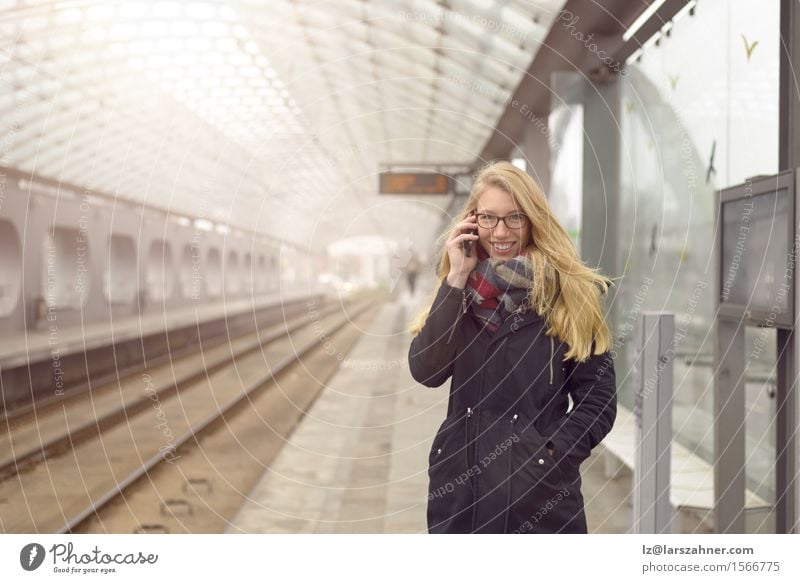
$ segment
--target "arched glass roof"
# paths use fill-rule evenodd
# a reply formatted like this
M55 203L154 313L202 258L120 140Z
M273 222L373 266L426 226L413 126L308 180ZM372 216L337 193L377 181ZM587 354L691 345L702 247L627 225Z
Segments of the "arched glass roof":
M377 173L383 164L430 162L458 165L475 160L563 4L563 0L510 1L464 0L394 2L389 0L152 1L0 1L0 165L131 200L307 243L312 229L322 233L319 244L336 237L335 229L319 228L362 216L366 234L403 235L410 219L428 231L438 224L444 200L406 211L396 204L391 213L377 211Z

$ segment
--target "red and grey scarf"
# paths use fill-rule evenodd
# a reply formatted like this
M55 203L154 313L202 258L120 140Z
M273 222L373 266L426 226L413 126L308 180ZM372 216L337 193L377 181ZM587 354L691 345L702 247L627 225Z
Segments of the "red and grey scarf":
M518 310L524 311L529 304L527 299L533 274L531 262L526 256L518 255L508 260L491 258L481 245L477 244L478 265L470 274L466 288L467 293L470 297L469 308L476 317L485 322L486 327L493 333L497 331L507 317Z

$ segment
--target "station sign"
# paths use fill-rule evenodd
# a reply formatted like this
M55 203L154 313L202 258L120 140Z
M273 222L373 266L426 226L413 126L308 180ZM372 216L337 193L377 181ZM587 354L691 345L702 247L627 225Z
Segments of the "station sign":
M448 176L443 174L426 172L427 173L406 173L386 172L380 174L380 188L379 192L382 194L450 194L450 180Z

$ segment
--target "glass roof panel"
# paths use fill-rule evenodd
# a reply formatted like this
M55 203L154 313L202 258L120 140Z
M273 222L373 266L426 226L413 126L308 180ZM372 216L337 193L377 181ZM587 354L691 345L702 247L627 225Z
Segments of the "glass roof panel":
M377 201L375 174L385 164L431 160L456 164L473 162L503 110L503 101L520 81L564 0L449 0L445 4L432 0L339 0L140 1L55 0L26 3L0 0L0 137L13 136L11 142L0 140L0 158L9 166L97 189L132 201L145 202L191 215L201 207L238 226L265 230L303 244L317 220L313 211L337 201L328 218L357 215ZM405 233L409 217L394 212L389 216L374 214L380 233ZM288 227L272 216L276 207L295 214L297 223Z

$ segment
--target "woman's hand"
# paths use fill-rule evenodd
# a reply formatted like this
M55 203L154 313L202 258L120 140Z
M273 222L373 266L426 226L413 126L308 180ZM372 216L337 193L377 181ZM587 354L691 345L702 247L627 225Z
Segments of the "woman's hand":
M461 222L456 225L445 245L448 253L450 264L450 271L447 277L447 283L453 287L464 288L470 273L476 266L478 262L477 254L478 236L475 232L477 228L477 220L475 214L470 214ZM466 256L463 247L464 241L472 241L472 250L470 258Z

